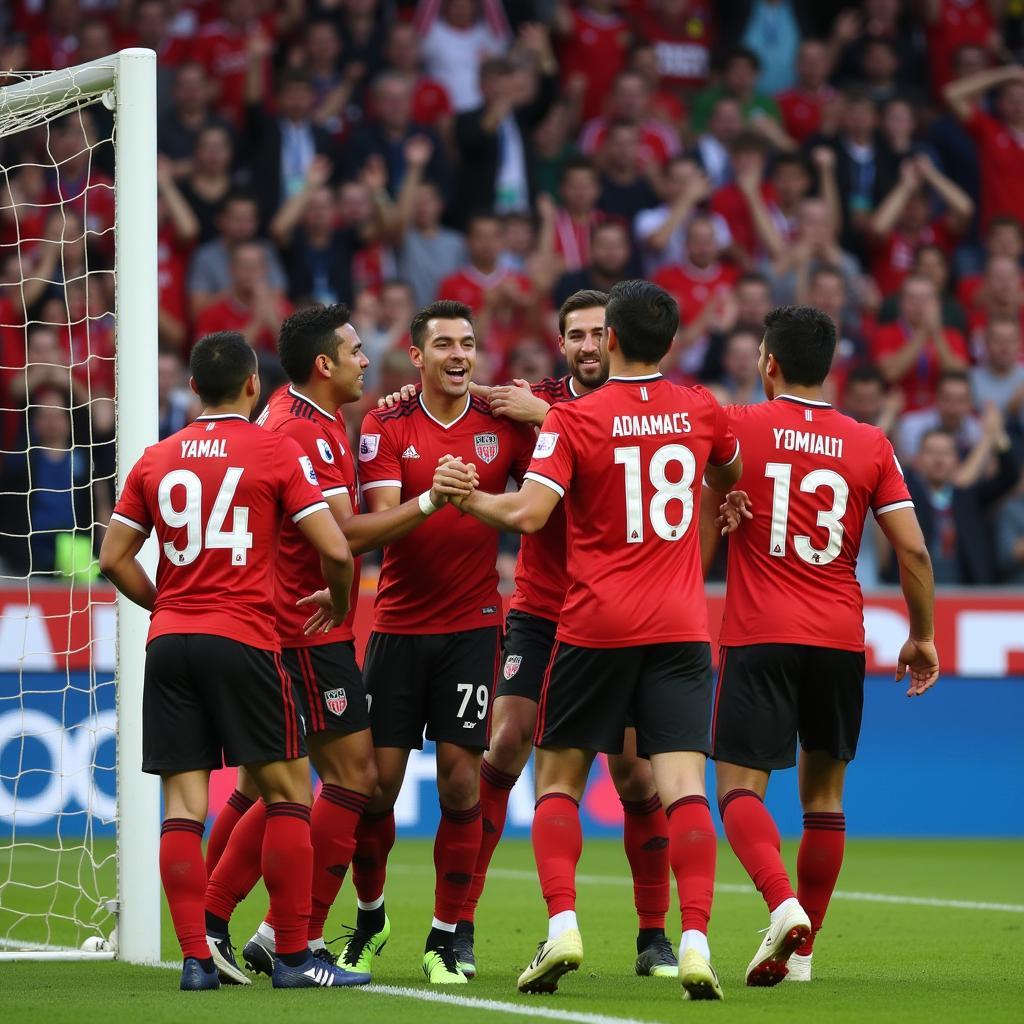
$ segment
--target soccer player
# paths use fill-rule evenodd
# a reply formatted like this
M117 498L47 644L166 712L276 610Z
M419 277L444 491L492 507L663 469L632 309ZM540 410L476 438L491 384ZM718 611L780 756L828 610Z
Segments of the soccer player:
M505 825L509 795L530 757L543 679L555 641L556 626L568 585L566 565L566 528L564 510L557 508L542 531L523 537L505 631L503 657L493 705L490 746L482 761L480 788L484 832L472 884L455 936L456 955L463 967L476 970L473 948L474 914L486 881L486 872ZM609 770L624 809L623 843L632 874L638 922L636 973L642 976L678 977L678 962L664 929L669 903L668 825L647 760L637 757L635 730L627 728L622 754L609 756ZM551 406L591 392L608 378L608 358L603 339L607 293L585 289L568 297L559 311L559 345L570 371L566 378L541 380L534 388L509 386L486 389L491 409L506 417L540 427Z
M147 450L128 476L100 551L101 570L123 594L152 613L146 656L143 722L143 770L162 777L165 816L161 832L160 873L183 955L182 990L220 987L204 925L203 902L207 880L201 845L208 805L209 774L223 763L247 766L267 806L262 868L277 929L278 958L273 975L274 987L322 987L353 983L340 970L312 959L307 940L313 854L310 839L310 777L302 734L275 627L273 566L283 522L292 521L320 555L321 569L334 598L332 626L340 624L348 608L354 564L347 543L324 502L313 467L293 440L266 432L247 422L260 395L256 355L238 332L224 332L201 339L191 354L191 384L205 410L194 423ZM152 531L160 542L155 586L135 557Z
M365 689L355 657L353 622L358 594L358 562L353 581L350 612L342 626L329 632L305 630L315 592L325 585L317 557L301 532L287 523L282 528L276 571L276 615L284 665L294 685L312 762L323 785L311 812L314 867L309 939L315 958L332 964L336 958L324 947L324 923L349 867L355 844L355 829L377 779ZM362 398L364 369L369 365L346 305L304 309L284 322L278 341L279 361L293 383L276 392L257 422L268 430L294 438L316 471L325 500L355 555L402 538L427 518L425 503L441 508L448 498L435 487L397 507L368 515L358 515L358 491L353 457L344 428L337 417L340 406ZM260 801L250 808L232 833L220 861L211 874L206 900L208 936L229 963L219 965L224 972L238 971L230 947L227 926L234 909L258 881L265 808ZM266 921L242 951L251 968L272 975L274 963L274 928Z
M500 650L500 600L497 590L497 534L453 508L443 508L411 536L385 549L364 671L380 782L358 829L353 875L359 901L356 929L341 959L346 968L365 972L390 930L383 903L387 856L394 842L394 806L403 780L410 750L422 748L423 736L435 741L441 818L435 845L436 881L434 919L425 944L423 971L432 984L464 984L467 980L454 955L454 932L469 890L481 843L480 760L487 743L491 694ZM469 386L477 355L470 307L444 299L419 311L411 323L411 357L421 376L421 391L415 403L371 411L364 420L358 456L365 500L370 512L382 512L419 493L425 511L434 511L427 489L442 455L475 461L481 490L502 494L511 475L521 480L536 439L532 428L493 415L485 402L470 395Z
M612 288L604 320L610 372L606 385L574 401L552 407L539 434L531 466L520 491L496 495L477 490L460 507L496 528L534 534L546 524L561 498L566 500L569 585L541 695L535 735L537 798L532 840L549 917L548 936L517 983L521 992L554 992L559 978L583 963L583 948L575 912L575 870L582 844L578 805L596 752L621 753L627 720L635 725L639 753L649 756L660 800L667 810L670 864L678 885L683 912L679 975L686 999L721 999L721 988L711 964L706 932L712 903L716 842L704 785L712 696L711 663L694 494L703 475L715 489L731 486L741 473L739 450L723 412L709 391L672 385L657 370L678 329L678 306L663 289L644 281L626 281ZM454 476L472 468L448 464Z
M748 520L730 538L722 651L713 722L713 742L719 804L728 841L768 905L771 923L746 973L747 985L773 985L787 977L810 981L812 949L842 865L845 828L842 799L846 766L855 756L861 720L865 666L862 596L854 571L865 520L870 509L896 553L911 631L898 656L897 681L910 672L909 697L923 694L940 674L933 633L933 578L929 556L903 476L889 441L879 429L842 415L822 399L822 386L831 366L837 335L828 315L808 307L786 307L768 314L759 364L769 402L727 410L744 451L744 470L737 493L731 496ZM805 826L798 855L796 894L780 857L780 833L763 803L771 771L793 766L797 737L800 741L799 786Z

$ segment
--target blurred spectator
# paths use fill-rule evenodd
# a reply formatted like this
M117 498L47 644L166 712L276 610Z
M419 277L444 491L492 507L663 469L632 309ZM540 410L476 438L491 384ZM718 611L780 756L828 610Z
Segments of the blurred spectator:
M589 264L591 236L596 225L606 219L603 213L596 208L601 192L601 182L596 168L589 158L577 156L566 162L560 182L559 194L562 204L554 214L553 235L554 252L563 271L568 272L579 271Z
M901 419L895 440L895 446L900 459L912 462L917 458L923 437L929 432L936 429L944 430L955 438L959 457L965 458L982 437L981 421L973 414L971 381L967 371L953 370L942 374L938 380L934 406L906 413Z
M527 36L541 74L540 78L525 55L514 61L496 58L489 60L480 69L480 83L485 105L460 114L456 119L455 134L462 165L454 207L457 221L465 223L470 213L484 208L503 212L527 210L532 193L525 147L525 141L546 116L555 98L555 65L546 31L539 29Z
M691 92L705 85L710 72L711 50L714 40L714 22L711 5L703 0L651 0L634 5L642 36L653 48L657 61L657 70L664 84L673 91Z
M719 188L711 198L711 209L725 219L741 257L749 261L758 259L766 253L776 255L782 251L782 240L770 213L769 204L774 204L775 198L774 186L764 178L768 147L762 136L750 131L745 131L735 137L730 146L730 158L734 181Z
M193 316L198 316L206 306L224 297L231 286L230 261L233 250L240 244L254 242L262 248L267 268L269 285L276 291L285 291L287 279L276 249L269 240L258 238L259 212L255 197L245 192L232 192L225 200L217 216L218 235L197 248L189 266L188 289Z
M53 69L67 67L75 63L83 17L82 6L78 0L49 0L46 6L46 15L42 22L44 29L33 34L29 44L29 67L36 69Z
M998 411L990 409L985 416L983 437L966 461L958 456L955 436L938 428L924 435L915 468L906 470L907 483L931 557L936 583L940 585L993 584L997 578L993 536L988 524L988 513L993 505L1018 483L1019 467ZM994 453L997 467L995 475L984 478L982 470Z
M606 100L619 73L626 65L631 35L629 24L616 9L619 0L589 0L573 6L563 0L555 5L553 29L558 38L563 92L577 91L581 98L581 114L587 120L602 115Z
M880 37L868 40L862 50L859 83L864 91L880 108L892 100L901 99L907 95L907 87L900 78L900 55L896 43L888 38ZM920 92L913 98L920 99Z
M511 40L511 31L499 0L425 0L420 0L416 16L416 27L420 35L427 73L445 88L458 114L472 110L487 100L482 93L482 63L489 58L505 54Z
M1024 228L1017 219L1006 215L993 218L990 222L985 237L985 263L993 257L1007 257L1019 266L1024 258ZM984 273L977 273L961 276L957 289L957 297L968 312L983 304L983 295Z
M444 138L451 138L454 111L451 98L443 84L423 74L423 60L419 35L412 24L399 22L391 26L386 43L385 54L388 68L410 77L413 83L411 120L416 123L432 127Z
M720 84L712 86L701 92L695 99L691 113L691 126L693 131L702 132L708 129L715 103L724 96L735 99L740 105L743 118L749 122L766 116L781 125L781 116L778 106L771 95L757 91L758 81L761 71L761 60L751 49L739 47L727 55L723 63Z
M421 171L422 176L434 182L446 197L450 188L450 171L439 138L432 129L413 120L414 80L410 74L397 71L383 71L373 81L369 89L370 119L354 132L347 147L350 176L357 175L371 155L382 159L387 169L387 188L396 196L407 171L405 149L411 137L425 138L430 144L428 161Z
M1024 281L1019 264L1008 256L993 256L988 260L981 286L974 294L972 307L968 315L969 346L973 354L980 354L984 328L991 320L1003 318L1015 319L1024 328Z
M836 77L844 86L857 80L863 61L864 50L876 39L884 39L895 45L899 55L900 76L903 80L912 83L923 80L924 35L914 29L913 23L905 15L904 0L863 0L860 12L848 10L839 15L832 36L837 43L844 44L839 55Z
M742 328L731 332L726 340L722 357L723 375L718 390L721 404L744 405L755 404L766 400L758 365L761 336Z
M158 156L157 177L158 194L157 213L158 337L160 343L184 351L188 336L188 310L186 296L186 256L200 233L199 222L175 182L172 163L169 157Z
M910 275L905 279L900 292L900 319L897 323L881 325L877 330L871 346L873 357L888 382L902 389L908 410L920 409L933 404L939 374L951 370L964 370L968 362L967 348L961 333L942 324L940 303L934 284L928 279L918 275Z
M259 350L262 360L275 360L277 338L282 322L292 312L292 307L270 284L266 254L260 242L241 242L233 248L230 255L230 281L228 294L204 308L196 321L196 336L201 337L216 332L227 330L240 331L250 345Z
M684 261L687 232L695 217L704 212L713 190L710 181L696 161L689 157L676 157L668 163L661 184L662 205L639 212L634 221L633 230L641 252L644 273L650 277L661 268ZM720 214L710 213L719 252L727 250L733 241L727 221Z
M441 281L455 272L466 260L465 241L461 233L442 226L441 221L444 208L444 199L437 184L423 179L423 172L429 160L431 143L422 135L410 139L405 148L406 173L397 200L398 223L396 243L400 276L410 284L414 293L416 306L421 307L434 301Z
M951 293L951 272L948 252L934 243L919 246L914 253L911 268L912 273L926 278L932 282L940 299L942 323L946 326L955 328L966 335L967 321L962 305ZM878 323L890 323L899 319L899 291L885 297L877 311ZM871 277L870 288L875 290L876 281Z
M554 104L532 134L529 158L529 173L538 193L546 193L553 196L558 193L560 181L566 167L578 155L571 141L571 130L574 123L572 110L566 102L560 101Z
M211 241L217 234L217 215L232 187L232 172L233 148L228 130L223 125L208 125L198 132L193 157L188 175L181 185L181 193L189 204L199 223L200 229L199 242Z
M824 312L832 319L837 331L837 343L828 382L830 400L843 393L846 375L867 360L867 347L863 329L863 321L855 304L851 303L847 288L847 281L841 268L824 263L810 273L806 287L806 303Z
M201 410L197 396L190 391L187 385L187 375L184 362L179 351L174 349L161 348L158 355L157 369L159 438L163 439L180 430L195 418Z
M609 291L616 283L627 278L632 257L629 234L627 229L621 222L610 220L597 225L592 234L589 266L581 270L564 274L555 285L553 297L555 306L560 306L568 296L579 290L590 289Z
M847 376L840 405L841 411L858 421L876 426L888 436L892 431L902 406L900 394L896 389L888 390L884 379L879 371L873 366L861 366L853 369Z
M509 380L524 380L531 384L535 384L546 378L554 376L556 371L555 359L551 348L540 339L527 337L521 340L510 357L507 368Z
M759 57L760 71L757 85L760 92L774 96L794 85L794 70L801 40L801 30L792 0L753 0L741 37L742 43Z
M313 121L333 136L337 136L347 127L346 114L364 69L356 62L348 62L342 71L341 62L343 47L340 33L334 22L326 18L319 18L309 22L305 31L302 48L296 54L297 64L305 70L313 93Z
M253 182L259 204L261 222L267 225L277 209L302 188L311 165L317 156L324 156L336 166L338 158L333 141L327 131L313 121L315 95L309 75L304 70L287 70L278 79L275 97L276 115L265 113L266 87L262 74L249 74L246 97L246 130L251 159Z
M974 404L978 407L993 405L999 409L1010 426L1021 427L1021 410L1024 405L1024 366L1021 362L1021 329L1019 321L1009 318L992 320L986 326L984 334L984 362L970 370Z
M623 124L633 125L639 134L640 159L638 164L660 166L679 152L679 139L654 113L652 106L652 91L646 78L637 71L627 70L617 76L609 99L607 115L595 117L585 123L578 146L585 155L595 155L601 150L612 127Z
M654 165L644 163L641 153L639 128L629 122L617 122L610 127L600 148L596 161L601 172L601 191L597 206L602 213L619 219L630 225L641 210L649 208L658 200L650 179L655 173Z
M1017 586L1024 584L1024 500L1019 485L1013 496L1000 507L996 514L996 556L1000 582Z
M981 179L981 225L984 232L994 216L1008 214L1024 223L1024 189L1020 184L1024 177L1024 67L1013 65L982 71L950 83L945 89L944 96L955 114L963 121L977 148ZM997 88L996 116L986 113L977 102L984 93Z
M810 137L822 131L826 105L835 104L837 93L828 82L831 65L831 58L828 47L820 40L808 39L801 44L796 61L796 81L793 87L784 91L776 97L781 114L784 129L789 137L802 144Z
M365 374L366 387L369 391L375 389L382 376L382 368L392 352L405 353L410 345L409 325L417 308L411 288L404 280L391 279L383 283L378 298L366 290L358 296L353 313L353 320L363 344L363 350L370 362Z
M720 187L726 185L732 178L731 148L744 129L743 116L739 102L730 97L722 96L713 103L707 130L699 134L696 145L696 152L705 171L714 185Z
M158 121L157 129L158 149L173 161L174 173L179 178L189 175L193 169L193 162L201 131L208 126L218 126L228 130L227 122L211 112L209 100L211 86L202 64L190 61L180 65L175 75L171 96L171 106Z
M955 75L954 64L956 51L965 46L972 46L984 52L994 48L992 43L998 39L997 21L1002 4L995 4L990 0L925 0L921 7L927 35L930 83L932 93L938 96Z

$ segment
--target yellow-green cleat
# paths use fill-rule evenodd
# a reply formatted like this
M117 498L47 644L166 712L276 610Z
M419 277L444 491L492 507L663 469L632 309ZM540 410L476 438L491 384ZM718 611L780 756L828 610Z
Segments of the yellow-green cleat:
M679 967L679 979L682 986L684 1000L723 1000L724 995L715 971L707 959L695 949L690 948L682 956Z
M563 933L555 939L539 943L535 957L518 979L518 990L523 993L538 994L550 994L556 992L559 979L566 974L577 970L583 962L583 948L581 934L576 928Z
M440 985L455 985L468 984L468 979L459 968L455 958L454 950L450 947L439 949L432 949L425 952L423 957L422 968L428 983Z
M371 970L373 958L380 955L390 936L391 928L389 919L385 913L383 928L376 932L372 932L364 928L354 927L346 936L346 945L339 959L339 965L345 970L357 973L373 974Z

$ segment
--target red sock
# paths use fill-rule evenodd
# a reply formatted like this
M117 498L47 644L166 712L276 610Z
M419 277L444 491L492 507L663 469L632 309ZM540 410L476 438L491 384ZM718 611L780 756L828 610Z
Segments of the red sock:
M359 901L366 903L373 902L383 895L386 878L387 858L395 842L395 820L393 809L381 814L370 814L364 813L355 831L356 847L351 861L354 884Z
M812 922L812 936L796 951L802 955L809 955L813 949L814 938L821 927L842 866L845 841L845 815L841 812L813 812L803 814L804 829L797 860L798 899Z
M775 910L786 898L796 898L781 856L781 840L775 823L760 797L753 790L735 789L728 792L720 802L720 811L726 835L735 854L764 898L769 910Z
M311 836L314 853L313 866L312 909L308 936L310 940L322 938L326 919L341 887L356 846L355 832L368 798L364 795L337 785L325 784L313 805L311 817Z
M436 878L434 918L448 924L456 924L460 919L472 880L474 870L480 851L482 832L482 813L479 802L467 810L452 810L441 805L441 819L436 835L434 847L434 861Z
M236 789L232 793L227 802L215 819L207 842L206 861L206 868L208 876L212 875L223 854L229 838L237 824L254 802Z
M707 798L697 795L691 795L675 801L667 810L669 841L669 856L672 873L675 877L680 900L683 931L696 930L706 934L712 906L717 852L717 839Z
M659 798L656 794L646 801L621 801L624 812L623 842L633 878L634 898L640 929L664 929L670 898L669 875L669 837L668 823Z
M476 908L485 885L487 871L494 852L501 838L505 823L510 793L518 777L500 771L489 764L485 758L481 764L480 791L480 802L482 814L482 838L471 885L462 911L461 920L474 922Z
M262 869L261 865L266 817L266 806L262 800L257 800L248 810L237 824L230 837L215 870L211 871L206 890L206 910L226 920L230 920L238 904L244 900L261 877Z
M169 818L162 823L159 858L160 874L178 940L184 958L194 957L205 961L211 956L206 937L204 906L204 895L206 887L206 872L202 851L203 823L189 819Z
M537 800L532 827L532 843L543 895L547 903L549 918L562 911L575 910L576 895L575 884L576 869L582 850L582 831L580 823L578 802L567 794L550 792Z
M295 954L307 949L311 899L313 853L310 836L310 808L302 803L278 802L267 806L262 858L262 872L270 897L270 913L275 931L275 946L278 954Z

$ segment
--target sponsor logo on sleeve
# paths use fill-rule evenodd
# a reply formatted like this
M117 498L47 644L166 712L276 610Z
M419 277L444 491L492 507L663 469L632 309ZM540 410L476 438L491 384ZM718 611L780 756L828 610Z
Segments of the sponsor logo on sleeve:
M336 460L328 440L324 438L317 438L317 447L324 462L328 464L332 464Z
M499 442L497 434L493 433L481 433L474 436L474 447L477 457L489 464L496 458L499 452Z
M533 454L533 458L538 459L550 457L553 453L558 442L559 434L555 432L541 432L538 436L535 448Z
M319 481L311 460L306 456L300 456L299 461L305 477L309 483L315 486L319 486Z
M377 456L380 439L380 434L365 434L360 437L359 454L359 461L364 462L372 461Z

